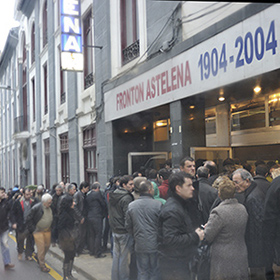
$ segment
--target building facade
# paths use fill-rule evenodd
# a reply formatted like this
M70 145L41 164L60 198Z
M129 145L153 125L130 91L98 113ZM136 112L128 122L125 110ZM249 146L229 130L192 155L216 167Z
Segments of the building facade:
M60 1L47 0L29 1L15 1L15 19L19 21L19 28L8 36L5 48L1 56L1 85L8 85L13 90L1 89L1 102L3 109L1 115L1 184L7 188L17 184L23 186L42 183L48 188L59 181L80 183L83 179L94 182L97 178L96 158L95 95L95 83L94 50L90 47L84 51L84 72L61 71L61 40ZM94 36L93 29L92 1L81 1L80 6L84 45L93 45ZM12 43L13 49L9 48Z
M1 89L1 185L11 187L15 184L23 185L44 183L48 187L61 180L66 182L99 181L104 186L111 176L133 172L148 160L136 156L148 154L156 158L158 154L167 154L175 167L185 155L193 155L198 158L222 160L230 154L221 154L224 148L240 160L274 160L279 158L280 131L279 54L280 23L277 16L280 8L279 4L250 3L131 0L110 0L102 1L82 0L69 2L81 5L81 18L84 68L82 72L61 71L61 13L59 0L17 0L15 6L15 17L20 23L19 28L11 31L0 59L0 83L5 86ZM257 85L260 92L253 92ZM134 165L130 167L130 158Z

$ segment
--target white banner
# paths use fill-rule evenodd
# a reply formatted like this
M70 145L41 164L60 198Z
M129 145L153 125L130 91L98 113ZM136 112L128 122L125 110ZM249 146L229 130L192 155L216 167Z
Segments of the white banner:
M173 58L127 82L105 93L105 122L110 121L177 100L199 93L219 87L277 69L280 65L280 46L278 41L280 37L280 5L276 4L269 8L256 15L255 15Z

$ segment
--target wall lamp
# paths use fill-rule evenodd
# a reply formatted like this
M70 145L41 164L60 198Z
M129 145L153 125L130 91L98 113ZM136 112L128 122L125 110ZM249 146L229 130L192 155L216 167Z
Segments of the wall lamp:
M0 89L3 89L12 91L16 91L16 90L11 88L11 86L7 85L0 85Z

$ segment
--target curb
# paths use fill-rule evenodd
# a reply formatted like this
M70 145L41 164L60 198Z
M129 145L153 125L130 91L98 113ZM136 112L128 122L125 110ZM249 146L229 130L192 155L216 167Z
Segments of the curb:
M87 272L76 265L75 266L75 262L74 260L73 267L77 272L81 274L85 277L90 280L98 280L95 278ZM56 258L62 262L64 258L55 252L50 248L49 247L48 253L53 255Z

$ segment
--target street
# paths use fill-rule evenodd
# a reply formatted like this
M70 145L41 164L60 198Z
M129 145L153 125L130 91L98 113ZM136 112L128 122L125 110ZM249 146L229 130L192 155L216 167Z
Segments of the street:
M9 245L11 258L11 263L15 264L15 268L10 270L5 270L3 265L2 254L0 254L0 280L12 280L16 279L27 280L50 280L54 279L59 280L63 279L62 275L62 262L53 256L49 252L46 256L46 266L52 270L48 273L41 272L37 263L35 260L31 261L26 261L24 257L22 261L18 261L17 257L16 242L14 235L10 235L9 241ZM87 278L85 278L77 273L74 269L72 272L74 277L78 278L79 280L83 280ZM35 249L36 252L36 246Z

